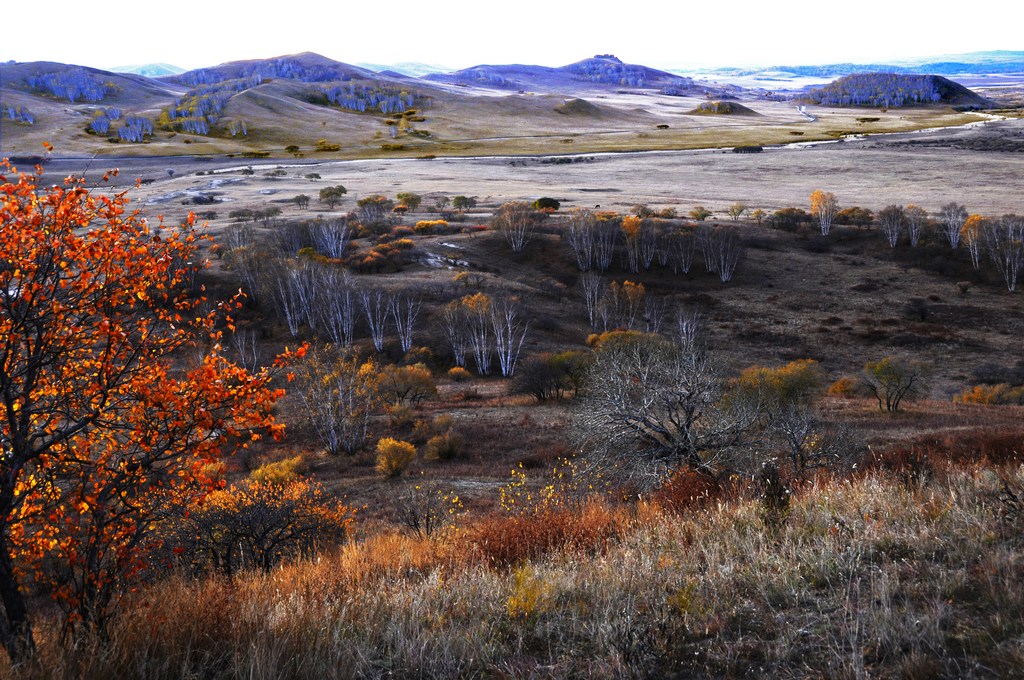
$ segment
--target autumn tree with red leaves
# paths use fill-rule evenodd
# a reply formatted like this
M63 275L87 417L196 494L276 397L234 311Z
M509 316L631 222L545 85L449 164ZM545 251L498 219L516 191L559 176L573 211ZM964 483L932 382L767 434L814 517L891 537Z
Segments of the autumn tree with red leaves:
M175 229L149 225L137 212L127 212L127 194L101 195L69 177L60 186L40 187L41 168L34 174L19 173L5 161L0 166L0 606L0 640L15 664L31 657L34 648L26 586L49 591L62 606L72 629L101 627L113 598L147 563L160 521L172 510L207 493L218 484L203 473L230 446L242 446L262 433L281 435L269 411L282 392L271 387L272 372L250 373L222 356L216 326L235 304L221 304L208 314L205 300L188 286L194 276L197 242L192 219ZM182 349L204 349L205 356L188 368Z

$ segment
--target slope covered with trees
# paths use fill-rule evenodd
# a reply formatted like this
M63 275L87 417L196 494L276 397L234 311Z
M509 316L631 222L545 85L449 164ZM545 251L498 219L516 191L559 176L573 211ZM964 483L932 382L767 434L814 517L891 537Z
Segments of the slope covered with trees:
M937 104L971 108L984 108L991 105L989 101L958 84L943 77L932 75L911 75L878 72L854 74L840 78L826 86L810 90L806 96L807 101L826 106L862 106L892 108Z

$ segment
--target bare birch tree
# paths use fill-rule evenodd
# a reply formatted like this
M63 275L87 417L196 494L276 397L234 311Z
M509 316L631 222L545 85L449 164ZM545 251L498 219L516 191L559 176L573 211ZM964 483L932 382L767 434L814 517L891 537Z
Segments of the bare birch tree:
M891 248L895 248L902 233L906 222L905 209L901 206L892 204L879 211L877 216L881 229L887 240Z
M580 288L582 293L587 312L588 320L592 329L596 330L598 326L598 308L602 297L605 291L607 284L605 280L601 275L594 271L587 271L582 274L579 279Z
M499 298L490 304L489 309L491 324L494 336L496 353L498 357L500 369L503 377L510 377L514 374L518 361L521 349L528 330L528 322L524 320L516 302L507 298Z
M351 239L352 232L346 218L317 221L311 228L311 233L317 252L332 259L342 259Z
M389 309L403 353L407 353L412 349L415 325L421 309L422 303L421 299L413 293L408 291L403 291L391 296Z
M595 225L594 236L594 263L599 271L606 272L610 267L614 257L614 252L620 236L619 226L613 220L598 220Z
M594 266L595 256L595 229L596 219L591 211L584 209L575 209L570 212L564 236L574 254L578 269L583 272L587 272Z
M536 215L532 207L527 202L506 202L499 209L493 219L493 228L503 234L514 252L521 252L532 238L536 224Z
M370 332L371 340L377 352L382 352L384 345L384 341L387 334L387 321L390 315L390 297L386 291L378 288L361 291L360 296L361 306Z
M984 233L987 253L1003 279L1008 291L1015 292L1018 279L1022 269L1024 269L1024 217L1012 214L1007 214L989 224Z
M452 352L452 356L456 366L466 367L466 357L470 347L469 323L464 309L458 299L448 303L442 310L439 320L439 324Z
M326 268L321 279L321 297L318 309L322 332L330 342L339 347L351 345L354 338L354 329L357 312L357 291L350 274L344 270L333 268Z
M906 220L906 224L909 238L912 247L916 247L927 225L928 215L926 211L922 208L913 204L908 204L904 212Z
M716 225L708 226L703 225L698 228L697 235L709 273L717 273L722 282L729 282L734 274L742 258L744 250L737 228Z
M968 216L966 208L962 205L955 202L950 202L942 207L938 215L942 221L944 232L951 246L954 250L958 247L960 240L962 228Z

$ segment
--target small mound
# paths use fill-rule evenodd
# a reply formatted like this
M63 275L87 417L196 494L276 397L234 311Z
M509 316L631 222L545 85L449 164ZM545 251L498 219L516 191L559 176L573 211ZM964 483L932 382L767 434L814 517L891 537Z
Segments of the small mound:
M711 101L704 102L694 109L689 112L690 114L703 115L731 115L756 116L760 114L739 103L730 101Z
M558 113L565 115L597 116L601 115L601 110L593 104L583 99L577 98L568 99L555 106L553 110Z

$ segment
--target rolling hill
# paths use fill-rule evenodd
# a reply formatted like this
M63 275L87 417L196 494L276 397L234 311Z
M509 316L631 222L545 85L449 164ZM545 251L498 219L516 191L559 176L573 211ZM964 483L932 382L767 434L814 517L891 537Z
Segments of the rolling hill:
M860 73L842 77L823 87L810 90L805 97L809 102L831 106L905 107L938 104L975 109L990 107L993 103L943 76L929 75L909 75L886 73Z
M236 61L156 78L48 62L3 64L0 74L4 95L1 152L12 155L38 153L40 143L51 143L63 154L152 156L217 154L330 157L539 154L676 148L790 141L798 133L803 139L828 138L828 130L846 128L850 122L837 121L807 135L806 122L787 102L762 90L718 85L623 61L607 53L559 67L524 65L486 65L416 79L397 71L378 72L307 52L268 59ZM927 80L911 101L976 108L987 104L947 80ZM719 116L711 127L706 123L709 100L721 103L710 113L742 113L746 116ZM832 106L842 105L842 82L826 92ZM915 125L895 117L888 130L900 130ZM846 103L861 104L859 89Z
M695 87L693 81L668 72L633 64L626 64L613 55L599 55L560 67L549 67L519 64L503 65L480 65L448 73L424 75L427 80L465 86L472 86L505 90L548 92L566 92L575 89L602 88L673 88L677 90L688 90Z

